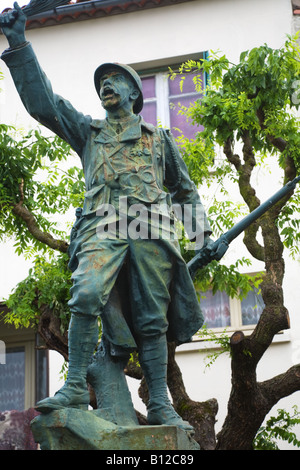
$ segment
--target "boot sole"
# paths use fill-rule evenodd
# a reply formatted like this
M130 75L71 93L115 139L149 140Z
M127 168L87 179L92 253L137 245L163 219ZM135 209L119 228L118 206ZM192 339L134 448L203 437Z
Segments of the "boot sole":
M70 405L66 406L57 404L40 404L42 405L37 405L34 407L36 411L43 413L49 413L52 411L66 409L73 408L83 410L88 410L88 405L86 404L78 404Z
M162 417L162 414L152 412L148 412L147 420L150 425L172 425L176 426L180 428L186 432L190 433L191 435L195 433L194 429L188 422L183 420L179 417L170 416Z

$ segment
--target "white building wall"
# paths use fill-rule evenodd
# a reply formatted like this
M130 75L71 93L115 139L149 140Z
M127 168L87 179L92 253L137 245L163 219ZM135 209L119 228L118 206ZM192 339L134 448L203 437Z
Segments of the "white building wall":
M186 3L57 26L31 30L27 31L27 38L31 41L42 66L52 83L53 89L71 102L79 110L96 118L105 117L92 82L95 68L102 63L114 61L131 64L144 63L152 64L162 59L195 54L206 50L221 51L233 62L237 62L241 52L266 43L273 48L281 47L292 30L292 9L290 0L197 0ZM291 329L281 337L282 341L271 347L259 365L258 377L263 380L283 371L300 360L300 318L299 261L293 261L286 256L285 299L291 318ZM219 410L217 428L221 426L226 413L226 407L230 389L230 362L228 358L222 357L204 373L204 354L196 351L178 352L178 362L182 370L188 392L193 399L201 401L214 397L218 398ZM3 91L0 95L0 121L23 127L36 126L35 121L28 116L21 103L4 62L0 67L6 77L0 84ZM5 260L7 268L0 272L1 297L6 297L13 286L25 276L28 263L15 255L9 243L0 247L1 260ZM263 175L263 183L258 186L262 201L273 194L280 176L273 173ZM58 372L61 367L61 360L55 353L51 353L51 395L59 387ZM233 262L241 254L242 246L240 240L233 243L226 258L226 262ZM299 403L299 391L292 396L280 402L278 407L290 409L292 404ZM0 51L7 47L5 38L0 35ZM263 269L263 263L254 262L252 271ZM0 0L0 8L4 8L8 3L4 0Z

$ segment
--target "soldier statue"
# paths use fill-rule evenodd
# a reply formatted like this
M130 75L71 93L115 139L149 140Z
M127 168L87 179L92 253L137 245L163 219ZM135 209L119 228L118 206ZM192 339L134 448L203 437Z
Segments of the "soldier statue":
M191 432L193 428L176 413L168 397L167 384L167 341L173 341L177 344L187 343L203 324L203 318L193 283L186 264L180 252L176 231L173 207L182 207L182 221L189 236L195 239L195 234L203 240L202 244L209 246L211 230L196 187L189 177L187 169L170 132L145 122L139 114L144 106L141 78L131 67L117 63L106 63L98 67L94 76L95 89L107 114L104 120L94 119L77 111L69 102L53 92L50 82L40 67L31 45L25 38L26 17L16 2L14 8L3 17L1 26L10 46L1 57L9 69L20 97L29 114L71 145L81 160L85 176L86 190L83 207L73 228L69 250L73 284L69 304L71 315L68 334L69 352L69 363L67 380L61 389L52 397L45 398L36 405L38 411L45 413L66 407L88 409L89 395L86 383L87 371L98 341L100 320L105 354L117 363L124 364L132 351L138 351L139 360L149 391L147 418L149 425L175 425ZM136 219L131 209L136 206L145 208L148 224L145 237L132 236L125 228ZM111 236L102 229L110 220L103 208L114 208L116 232ZM150 216L152 208L156 208L160 223L155 223ZM167 231L162 219L169 221Z

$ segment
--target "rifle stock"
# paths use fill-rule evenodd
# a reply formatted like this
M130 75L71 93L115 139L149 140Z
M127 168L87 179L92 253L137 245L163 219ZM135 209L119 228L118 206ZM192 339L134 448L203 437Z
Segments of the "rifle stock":
M260 217L285 196L292 191L300 180L300 176L288 183L271 197L239 222L214 242L211 244L204 246L197 254L187 265L192 279L194 279L198 270L204 267L213 260L219 260L223 257L232 241L250 225Z

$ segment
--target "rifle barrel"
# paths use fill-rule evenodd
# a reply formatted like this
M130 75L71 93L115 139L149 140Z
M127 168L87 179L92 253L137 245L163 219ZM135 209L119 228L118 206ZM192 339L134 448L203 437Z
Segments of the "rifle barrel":
M300 180L300 175L287 184L262 204L229 230L213 243L210 255L205 255L205 245L196 256L189 261L187 265L192 279L194 279L198 270L205 266L214 259L220 260L227 250L230 243L252 223L260 217L287 194L292 191Z
M238 223L224 234L229 243L234 239L241 233L252 223L256 220L266 212L287 194L292 191L300 180L300 176L293 179L271 197L254 210Z

